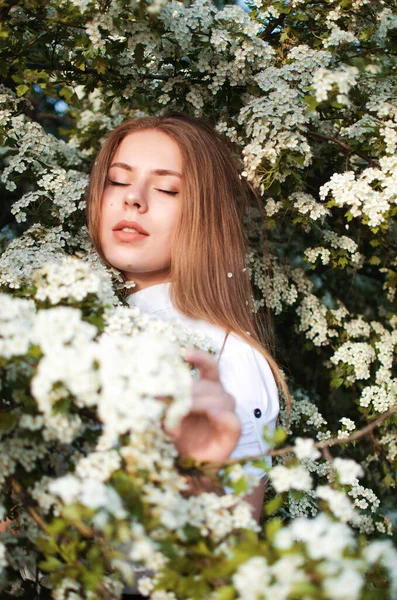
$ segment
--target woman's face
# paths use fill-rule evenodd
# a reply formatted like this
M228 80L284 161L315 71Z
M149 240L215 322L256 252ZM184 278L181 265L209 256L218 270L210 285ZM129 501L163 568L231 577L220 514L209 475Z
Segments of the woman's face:
M166 281L169 274L173 237L181 211L182 157L179 148L175 141L163 132L156 130L147 130L133 133L124 138L111 161L101 203L100 238L103 253L110 264L120 270L127 280L135 280L138 289Z

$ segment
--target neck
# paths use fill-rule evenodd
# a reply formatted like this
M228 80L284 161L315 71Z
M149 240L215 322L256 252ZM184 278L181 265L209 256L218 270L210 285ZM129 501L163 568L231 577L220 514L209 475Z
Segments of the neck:
M168 268L167 270L155 272L147 273L135 273L123 272L123 274L125 281L133 281L135 284L130 293L133 293L158 284L170 282L170 272Z

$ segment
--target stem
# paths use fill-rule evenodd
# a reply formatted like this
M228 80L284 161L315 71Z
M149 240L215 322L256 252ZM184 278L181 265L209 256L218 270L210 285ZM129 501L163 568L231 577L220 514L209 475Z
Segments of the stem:
M389 418L391 416L397 412L397 408L392 408L375 419L370 423L358 431L346 438L333 438L313 444L316 449L324 450L325 455L328 455L328 448L338 445L342 445L351 443L367 435ZM294 446L290 445L278 450L269 450L263 454L252 457L244 457L239 459L235 459L220 463L213 463L210 465L204 467L204 469L209 471L218 470L222 467L229 466L236 464L241 464L242 461L256 460L260 460L267 456L276 457L294 453Z
M49 534L46 522L42 518L35 508L30 506L25 507L29 513L38 525L45 533ZM14 492L18 495L26 495L22 487L18 481L14 477L12 480L12 488Z
M49 535L51 535L48 530L47 524L37 511L36 509L28 505L26 509L35 521L43 531ZM95 532L92 528L82 523L76 521L72 521L71 524L83 537L94 537ZM28 496L26 492L22 487L20 483L14 478L12 480L12 487L14 492L18 495Z
M328 136L319 132L314 131L308 129L306 132L308 136L327 141L330 141L343 149L349 153L347 154L354 154L358 156L364 160L371 166L374 162L372 158L368 157L360 152L352 149L349 145L335 137Z

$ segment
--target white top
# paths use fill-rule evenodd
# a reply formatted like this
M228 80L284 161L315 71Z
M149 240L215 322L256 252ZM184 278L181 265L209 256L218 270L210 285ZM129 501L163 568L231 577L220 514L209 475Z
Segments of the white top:
M248 456L256 456L265 452L269 448L263 439L263 428L267 424L270 435L274 430L279 411L279 402L277 386L270 368L264 356L236 334L229 334L218 364L221 382L225 390L235 397L236 403L236 411L242 426L242 432L236 447L230 458L240 458ZM216 349L218 359L226 334L225 330L202 320L190 318L173 307L170 297L170 283L161 283L138 291L128 296L127 301L130 305L139 308L141 312L153 314L156 318L166 321L176 321L211 338ZM251 467L250 472L261 476L265 474ZM271 462L270 457L265 457L270 466Z

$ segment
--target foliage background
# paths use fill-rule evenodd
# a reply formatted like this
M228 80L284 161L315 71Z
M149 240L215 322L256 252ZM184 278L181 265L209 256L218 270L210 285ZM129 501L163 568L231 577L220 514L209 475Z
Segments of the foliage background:
M284 423L291 444L302 434L320 444L337 437L339 443L323 447L321 457L303 464L312 473L314 484L296 492L298 478L270 475L279 500L268 509L273 523L288 525L291 518L310 517L319 509L341 519L330 499L321 501L313 488L322 484L345 493L361 516L351 525L362 532L361 544L375 536L392 536L397 448L395 404L396 288L397 107L396 90L397 10L393 0L345 0L250 2L245 12L240 6L217 7L204 0L188 3L138 3L127 1L0 1L1 147L1 287L11 297L33 298L40 309L62 304L78 307L101 332L103 311L109 298L85 288L86 300L80 301L71 287L64 297L51 295L51 272L39 280L33 270L72 255L91 261L90 248L84 228L84 191L92 161L106 133L126 118L173 108L208 118L234 142L243 174L260 190L262 210L253 207L246 219L251 248L248 261L254 283L258 310L270 309L274 316L278 358L286 373L294 401L292 420ZM264 549L272 536L267 529L260 551L253 541L246 554L227 566L222 582L203 574L201 597L223 588L222 598L239 597L252 578L251 574L239 588L232 571L249 556L262 555L272 565L278 560ZM10 377L12 357L4 354L3 390L6 413L25 400L11 389L28 390L36 365L21 385ZM330 464L336 456L355 459L364 469L361 484L342 485ZM369 574L370 587L347 588L351 597L388 597L394 593L384 578ZM294 597L345 597L313 583L315 569L307 558L304 569L315 588L296 591ZM2 499L8 515L17 498L11 492L13 470L3 464L4 484ZM340 444L340 440L380 418L378 426L352 444ZM17 421L10 432L7 419L3 443L21 435ZM190 583L177 589L170 579L164 588L184 598ZM286 454L286 467L297 468L291 452ZM328 576L316 574L320 582Z

